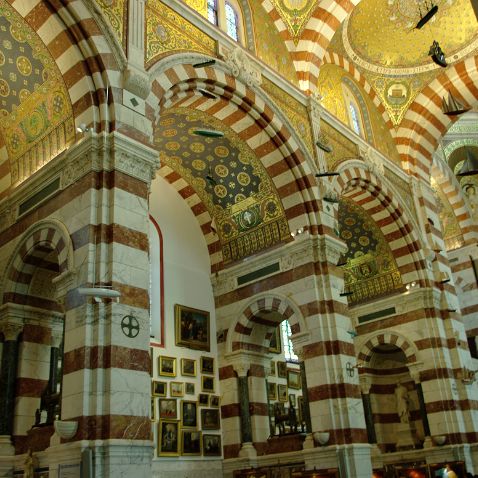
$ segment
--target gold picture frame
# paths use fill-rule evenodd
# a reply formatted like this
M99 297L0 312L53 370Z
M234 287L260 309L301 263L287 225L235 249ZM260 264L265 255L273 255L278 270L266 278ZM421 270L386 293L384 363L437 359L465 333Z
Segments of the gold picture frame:
M195 430L182 430L181 435L182 436L181 443L181 455L190 456L196 456L201 455L202 449L202 432Z
M173 397L183 397L184 395L184 382L176 382L172 381L174 382L170 382L170 396Z
M179 424L179 420L160 420L158 426L158 456L179 456L179 446L180 442L179 435L180 429Z
M176 345L209 352L210 350L210 312L184 306L179 304L175 304L175 326Z
M214 388L214 377L208 376L201 376L201 391L204 392L214 393L215 389Z
M201 356L200 359L201 373L206 374L214 374L214 358L212 357Z
M163 376L176 377L176 357L160 356L159 355L158 360L159 375Z
M196 375L196 360L192 359L185 358L181 358L181 375L186 376L190 376L195 377Z
M281 337L281 327L279 324L274 330L271 336L269 346L269 352L279 354L282 352Z
M267 387L268 399L271 400L277 400L277 387L276 383L267 382Z
M152 395L156 397L166 397L167 391L167 382L154 380L152 382Z
M301 388L301 378L300 371L290 370L290 368L287 372L287 381L288 387L293 389L297 389L297 390Z
M182 428L198 428L198 415L197 411L198 407L196 401L182 400L181 403L181 424Z
M281 402L287 402L288 400L288 389L287 385L283 384L278 384L277 387L278 401Z

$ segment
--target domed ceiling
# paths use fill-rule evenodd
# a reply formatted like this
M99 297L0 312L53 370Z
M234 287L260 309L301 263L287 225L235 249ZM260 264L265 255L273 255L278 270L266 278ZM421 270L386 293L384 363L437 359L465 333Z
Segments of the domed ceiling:
M214 118L200 111L184 108L173 108L162 114L155 136L155 144L160 152L161 164L170 168L179 174L191 186L201 199L216 222L217 233L221 242L224 262L228 262L242 258L290 238L287 220L279 197L270 177L260 161L243 140L232 130ZM221 130L225 133L224 137L218 138L198 136L195 131L203 129Z

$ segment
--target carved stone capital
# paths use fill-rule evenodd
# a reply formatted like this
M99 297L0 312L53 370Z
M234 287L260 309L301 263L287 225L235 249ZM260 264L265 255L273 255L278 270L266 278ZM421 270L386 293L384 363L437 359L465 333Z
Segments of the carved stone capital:
M369 394L372 383L371 377L370 377L366 375L360 375L359 378L359 384L361 389L361 393L364 394Z
M123 72L123 85L125 89L145 100L149 94L151 89L151 82L149 76L145 73L131 66L127 66L129 67Z
M7 324L1 324L0 327L0 332L2 332L6 341L15 341L19 338L18 337L23 330L23 326L19 324L9 323L5 323Z
M250 87L254 86L257 87L261 85L262 81L262 77L260 68L253 61L243 48L239 46L233 49L228 49L220 44L220 49L219 53L223 57L226 64L230 69L233 76L243 82Z
M251 365L249 362L238 361L238 362L233 363L233 368L236 373L237 373L238 377L246 377Z

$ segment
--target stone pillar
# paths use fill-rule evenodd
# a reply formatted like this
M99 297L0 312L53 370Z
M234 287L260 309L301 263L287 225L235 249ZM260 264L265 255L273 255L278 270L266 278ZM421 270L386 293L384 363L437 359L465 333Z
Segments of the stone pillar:
M367 377L360 377L360 384L361 388L362 400L367 431L368 440L370 444L377 444L376 434L373 417L372 407L370 394L371 382Z
M308 395L308 391L306 370L305 363L303 360L303 353L301 349L300 353L296 352L299 358L300 362L300 366L301 382L303 406L302 414L303 420L305 423L305 432L309 434L312 432L312 425L311 421L309 400Z
M13 448L11 444L11 437L13 430L13 422L15 403L15 385L17 374L18 352L19 348L18 337L22 330L22 326L18 324L7 323L2 325L1 330L4 336L4 340L2 352L2 366L0 372L0 436L0 455L8 455L13 454Z
M234 365L234 369L237 374L238 388L238 399L240 410L241 447L239 454L240 457L246 457L251 458L257 456L257 453L253 445L252 427L250 411L249 390L248 379L249 363L240 363Z

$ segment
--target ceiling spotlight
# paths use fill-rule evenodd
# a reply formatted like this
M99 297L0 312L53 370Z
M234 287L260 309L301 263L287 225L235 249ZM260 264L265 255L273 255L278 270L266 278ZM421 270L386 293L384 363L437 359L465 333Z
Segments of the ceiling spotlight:
M478 158L473 154L469 148L466 148L466 158L460 170L455 176L462 177L478 174Z
M341 174L337 172L322 172L320 173L316 173L315 176L316 177L318 178L325 177L339 176Z
M459 115L466 112L472 109L463 105L460 101L455 98L448 89L448 100L443 96L442 103L442 110L444 114L450 116Z
M324 141L325 139L326 138L322 138L316 141L316 145L322 150L327 153L331 153L333 150L333 148Z
M219 138L224 136L224 132L215 130L202 129L198 129L193 131L193 135L194 134L198 136L209 137Z
M438 65L444 68L448 66L445 57L445 55L442 50L438 42L434 40L432 46L430 47L429 54L434 62Z
M215 58L201 62L191 65L195 68L201 68L214 65L216 62Z
M217 99L218 97L216 95L209 91L203 88L198 88L198 90L203 96L208 98L211 99Z
M354 292L353 291L349 291L345 290L339 294L342 297L347 297L353 295Z
M415 29L420 29L427 23L431 20L434 15L438 12L438 6L436 5L431 4L432 6L426 13L424 16L421 16L421 11L420 14L421 18L416 25ZM427 6L427 4L425 1L425 6Z
M90 130L85 123L82 123L76 127L76 131L79 133L83 133L83 134L89 131Z

